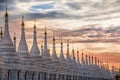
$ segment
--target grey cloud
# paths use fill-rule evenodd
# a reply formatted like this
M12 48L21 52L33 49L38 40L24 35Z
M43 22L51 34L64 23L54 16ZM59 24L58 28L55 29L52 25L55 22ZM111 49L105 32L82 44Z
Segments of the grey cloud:
M66 38L71 40L71 43L120 43L120 35L116 37L110 35L114 34L113 33L115 34L120 34L116 32L118 31L115 31L120 27L115 27L114 29L111 27L110 27L106 29L98 28L92 27L94 28L88 28L90 27L84 28L85 27L81 28L78 30L79 29L75 30L69 30L65 29L53 28L55 29L51 28L47 28L48 34L49 32L48 36L49 36L48 38L52 40L51 38L53 33L54 32L59 43L59 40L61 36L61 34L64 38L65 40ZM41 39L42 36L43 38L44 28L39 28L38 30L38 34L42 34L37 37ZM96 34L97 35L90 34L91 32L95 32ZM106 35L111 34L108 36ZM82 36L87 35L84 37ZM77 40L76 38L77 36Z
M73 3L67 3L66 5L73 9L78 10L82 9L81 8L81 7L80 3L76 2L71 2Z
M56 11L50 11L52 12L44 13L27 13L25 14L28 20L31 19L35 19L38 18L36 19L42 18L55 19L76 19L80 17L76 15L70 15L62 12Z
M116 27L111 27L107 28L106 33L120 33L120 26Z
M81 37L89 33L90 34L86 36L89 37L94 37L92 36L97 37L101 37L103 36L99 34L95 35L90 35L91 32L91 34L94 33L99 33L99 32L104 30L101 28L89 27L82 27L84 28L80 28L75 30L70 31L68 34L75 33L71 35L76 36L81 36Z
M28 15L28 17L32 19L35 18L46 18L55 19L53 18L57 19L55 18L60 19L87 19L87 21L92 20L102 20L104 19L99 18L99 19L94 18L96 19L92 19L93 17L97 17L101 15L109 15L111 13L115 13L120 11L115 9L113 10L105 12L107 11L105 11L101 13L102 12L98 13L94 13L94 10L92 14L90 14L91 7L95 8L96 11L100 9L97 9L97 6L102 7L103 3L95 2L91 1L87 2L88 1L81 2L69 1L71 2L67 2L66 5L62 5L65 6L67 6L71 8L71 9L80 10L82 11L82 9L84 10L83 6L88 6L89 9L88 12L87 12L83 15L77 14L79 15L72 15L72 14L70 15L69 13L61 11L53 11L46 13L32 13L26 12L26 15ZM30 2L35 1L33 2L40 1L55 1L53 0L8 0L8 3L10 3L9 7L10 5L10 10L16 10L15 3L16 5L19 4L21 2ZM4 5L1 5L7 1L3 0L0 0L0 4L1 2L0 7L1 7L0 9L3 10L4 10L5 5L4 7ZM105 17L104 20L106 19L108 20L109 19ZM118 0L115 2L113 3L116 3L118 1L120 1Z
M18 0L16 1L23 2L35 2L38 1L36 2L47 1L55 1L53 0Z
M95 38L98 37L96 38L101 37L105 37L107 35L98 34L96 35L89 35L87 36L91 38Z
M96 47L92 46L91 48L86 48L89 50L105 50L105 47Z
M76 15L70 14L66 12L62 11L52 11L45 13L36 13L32 12L34 13L26 12L25 16L26 15L28 19L41 18L56 19L85 19L85 21L89 21L93 20L96 21L105 20L106 19L107 20L111 18L115 18L113 17L108 17L110 18L106 17L102 18L101 20L100 16L98 19L94 17L97 17L101 15L109 15L111 13L116 13L120 11L115 9L113 10L105 12L107 11L105 11L102 13L95 13L89 14L89 12L91 11L87 10L90 11L88 12L83 15L80 14ZM71 9L80 10L81 10L81 9L83 5L83 4L86 5L89 3L87 2L82 2L84 3L81 2L70 2L66 3L66 6L70 7ZM17 10L15 6L16 5L20 3L17 3L19 2L15 3L16 1L23 2L21 1L25 2L23 1L28 1L28 0L17 0L13 1L13 0L10 2L8 2L12 4L11 6L10 4L9 10L15 10L13 11ZM0 7L3 7L1 8L0 8L1 10L5 10L5 5L0 5ZM30 2L34 0L29 0L29 3ZM35 0L38 1L44 1L42 0ZM6 1L2 2L3 0L0 2L4 3ZM48 0L47 0L45 1L50 1ZM30 9L29 9L30 11L32 10ZM11 0L9 0L7 0L9 1ZM17 15L19 15L18 13ZM14 6L13 5L14 3Z
M68 39L69 39L71 43L120 43L120 37L119 33L120 35L119 29L120 31L119 27L113 27L115 28L111 27L107 28L102 29L104 28L89 27L85 27L79 28L75 30L61 29L59 28L47 27L48 37L49 42L52 42L53 32L55 33L56 38L57 42L60 42L60 38L62 34L64 41L65 43L67 38ZM39 28L41 27L37 26L37 30L38 40L43 40L44 34L44 28ZM26 28L26 35L27 39L32 39L33 37L32 38L33 34L33 29L31 28ZM17 38L20 38L20 34L18 34L19 37ZM20 28L19 31L20 33ZM96 34L93 34L94 33Z
M72 40L72 43L120 43L120 40L112 39L91 39L93 40L89 39L85 39L87 40Z
M12 3L13 3L13 0L0 0L0 4L5 3L9 3L7 4Z
M6 3L7 5L9 10L15 10L15 4L14 0L0 0L0 11L4 11L6 8Z
M93 27L89 28L82 28L78 30L69 30L61 33L63 36L71 39L72 37L72 42L75 43L120 43L120 37L119 39L120 35L117 34L119 34L120 34L116 31L118 28L119 27L115 27L114 31L110 26L108 31L108 29L96 28L91 28ZM117 35L117 36L113 35L113 33ZM97 34L92 34L93 32ZM74 38L77 37L77 40ZM111 31L113 32L110 32ZM111 36L112 35L114 36Z
M73 15L66 12L60 11L53 11L46 13L25 13L31 16L28 17L35 18L48 18L53 19L51 18L55 19L53 18L57 19L55 18L60 19L78 19L91 18L92 20L92 17L96 17L102 15L108 15L110 13L114 13L117 11L115 10L114 11L99 13L96 14L96 13L89 14L89 12L84 14L85 15L79 15L81 14L75 15ZM89 3L87 2L83 3L73 2L68 2L70 3L66 3L66 6L70 7L72 9L80 10L83 5L80 4L83 4L87 5Z
M57 34L55 35L61 37L59 36L63 35L63 37L67 37L69 38L74 37L72 41L75 42L91 43L99 42L108 43L115 42L119 42L120 38L119 40L120 34L119 36L120 32L120 27L110 27L106 29L100 28L98 28L90 26L91 27L85 27L74 30L66 30L64 29L60 30L62 29L58 30L60 29L54 30L50 30L56 32ZM47 13L32 13L26 12L25 14L25 18L28 20L38 19L41 18L56 19L86 19L84 18L90 19L87 21L93 20L92 18L97 16L104 15L109 15L111 13L119 13L119 10L118 9L112 10L105 12L107 11L103 11L102 13L95 14L97 13L89 14L89 12L84 15L79 15L81 14L76 15L72 15L71 13L71 15L67 14L67 12L56 11L52 11ZM68 6L72 9L77 9L75 10L79 9L78 10L82 8L80 7L84 5L83 4L85 4L84 6L88 4L88 2L86 3L72 3L73 2L69 3L71 2L67 3L67 7ZM0 0L0 7L2 8L0 8L2 11L5 7L5 0ZM12 0L8 0L8 3L12 10L13 8L14 10L14 5L13 7L10 5L11 3L14 4L14 0L10 1ZM79 37L80 39L76 41L75 38L75 37ZM97 7L102 7L101 4L97 3L94 4L98 4L100 5ZM20 15L19 16L22 14L16 14L18 15L13 15L11 16L15 16L14 19L16 16ZM101 18L100 16L99 19L94 19L97 20L104 20L102 19ZM91 34L93 33L97 33L95 35ZM81 40L81 38L84 38L84 40ZM107 19L106 16L104 19ZM94 5L95 8L96 5ZM79 5L81 4L82 4L83 5ZM89 38L91 39L86 39ZM119 4L118 2L117 4ZM102 39L103 38L105 39Z

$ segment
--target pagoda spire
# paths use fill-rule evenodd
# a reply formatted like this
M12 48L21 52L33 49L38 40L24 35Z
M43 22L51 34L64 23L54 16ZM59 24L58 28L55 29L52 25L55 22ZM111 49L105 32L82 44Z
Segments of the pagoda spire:
M1 27L0 37L2 40L3 34L3 27Z
M77 49L77 61L78 65L80 65L80 61L79 52Z
M46 57L50 57L50 55L48 51L47 42L47 33L46 28L45 26L44 38L44 48L42 56Z
M106 63L107 69L109 69L109 64L107 60L107 65Z
M72 57L73 61L76 61L75 57L75 53L73 48L72 51Z
M24 52L22 51L28 52L28 47L26 41L25 34L24 21L24 16L22 16L22 22L21 27L22 25L21 32L21 38L18 48L18 52Z
M6 10L5 17L8 17L7 6L7 2L6 4Z
M24 22L24 16L22 16L22 23L21 24L23 30L25 25Z
M15 51L16 51L16 34L14 32L14 36L13 39L14 43L13 43Z
M69 40L67 40L67 50L66 57L70 58L68 57L70 57L69 54Z
M100 65L100 61L98 59L98 68Z
M41 44L41 55L43 55L43 44Z
M89 66L91 63L91 58L89 54Z
M76 60L75 55L75 51L76 50L72 49L72 60L74 65L76 65Z
M24 22L24 16L22 16L22 22L21 27L22 25L21 32L21 39L25 41L26 41L25 37L25 33Z
M93 66L94 63L93 54L92 57L91 62Z
M100 62L100 68L102 68L102 64L103 64L101 60Z
M61 46L60 55L59 57L60 61L65 61L65 58L63 54L63 47L62 36L61 37L61 44L60 42Z
M54 60L58 60L58 58L56 54L56 50L55 43L55 36L53 32L53 46L52 59Z
M69 65L69 67L72 67L72 60L69 54L70 54L69 51L69 40L67 40L67 50L66 57L66 61Z
M84 64L84 58L83 49L82 52L81 63Z
M36 32L36 20L34 20L34 25L33 29L34 27L33 36L33 43L32 47L30 51L30 55L35 56L40 56L40 51L37 44L37 39L36 35L37 37Z
M33 43L36 44L37 44L36 32L36 20L34 20L34 36Z
M6 3L6 7L5 18L5 25L4 30L3 41L5 41L9 43L9 44L13 44L13 43L10 36L9 31L9 26L8 22L9 22L8 18L7 5Z
M88 58L87 54L85 55L86 59L86 64L88 64Z
M97 57L95 57L95 65L97 65Z

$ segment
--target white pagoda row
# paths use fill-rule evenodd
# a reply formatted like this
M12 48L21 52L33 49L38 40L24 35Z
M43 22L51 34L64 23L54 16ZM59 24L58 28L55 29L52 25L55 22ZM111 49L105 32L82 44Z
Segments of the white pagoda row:
M8 17L7 7L6 9L5 18L5 23L4 30L3 34L1 31L0 50L0 80L110 80L112 79L110 70L108 69L110 68L101 65L99 60L96 59L98 58L94 58L90 56L85 56L82 52L81 59L78 50L77 53L76 54L73 48L72 53L72 58L70 57L69 46L69 41L67 41L67 50L66 57L65 59L63 51L63 47L62 36L60 44L61 46L60 50L60 54L59 57L57 56L56 51L55 37L53 33L53 48L52 55L50 55L47 44L47 31L45 27L44 38L44 46L41 46L41 51L39 48L37 43L37 39L36 34L37 36L36 28L36 24L34 24L33 37L33 43L30 51L29 53L28 48L25 36L25 31L24 16L22 17L21 32L21 37L18 48L18 51L16 51L16 37L14 37L14 41L12 42L9 32ZM77 58L74 55L77 54ZM41 52L41 56L40 54Z

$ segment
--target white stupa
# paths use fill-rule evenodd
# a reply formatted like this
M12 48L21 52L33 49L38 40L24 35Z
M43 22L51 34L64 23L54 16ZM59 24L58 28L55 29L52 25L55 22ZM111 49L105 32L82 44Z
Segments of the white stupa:
M70 54L69 51L69 39L67 42L67 49L66 58L66 62L69 68L72 75L73 76L71 76L73 80L74 80L74 74L76 74L76 71L72 62L71 58L69 54Z
M32 47L30 51L30 55L35 63L35 64L39 69L39 71L45 72L47 68L47 66L44 61L43 59L40 55L40 51L37 43L37 36L36 27L36 23L34 21L35 24L34 25L33 38L33 43Z
M17 78L17 74L20 69L20 61L18 57L17 56L16 52L14 48L13 43L10 36L9 31L9 22L8 18L7 5L6 6L5 20L4 33L1 40L0 41L0 56L3 57L3 61L4 61L6 67L3 68L5 68L4 71L6 74L7 72L9 76L4 75L4 79L8 79L9 78L11 80L16 80ZM14 76L14 78L12 77L10 76ZM0 63L3 64L3 63L4 62Z
M33 60L30 55L28 51L28 47L26 41L25 35L25 31L24 24L25 26L24 21L24 16L22 16L22 22L21 27L22 25L21 32L21 37L18 48L18 55L19 57L22 61L22 65L23 65L22 69L23 73L24 72L23 74L24 77L25 74L26 74L26 77L27 79L31 80L32 79L32 75L36 73L34 72L37 71L37 68L33 61ZM27 74L24 71L28 71L27 72L29 74Z
M53 49L51 57L53 62L57 69L57 73L63 73L64 69L63 71L63 68L60 63L56 53L56 49L55 42L55 37L53 33Z
M57 73L57 69L54 63L51 58L50 54L48 50L47 43L47 36L46 27L45 29L44 36L45 34L44 39L44 49L42 54L41 55L43 59L45 62L46 65L47 63L47 71L48 75L47 78L50 79L54 78L56 73Z

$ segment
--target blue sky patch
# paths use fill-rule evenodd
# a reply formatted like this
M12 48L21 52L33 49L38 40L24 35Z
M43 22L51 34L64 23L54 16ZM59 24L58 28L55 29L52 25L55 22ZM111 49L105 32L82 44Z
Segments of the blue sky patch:
M43 9L41 10L52 9L53 7L53 3L48 3L50 4L41 4L32 6L31 9L34 10Z

